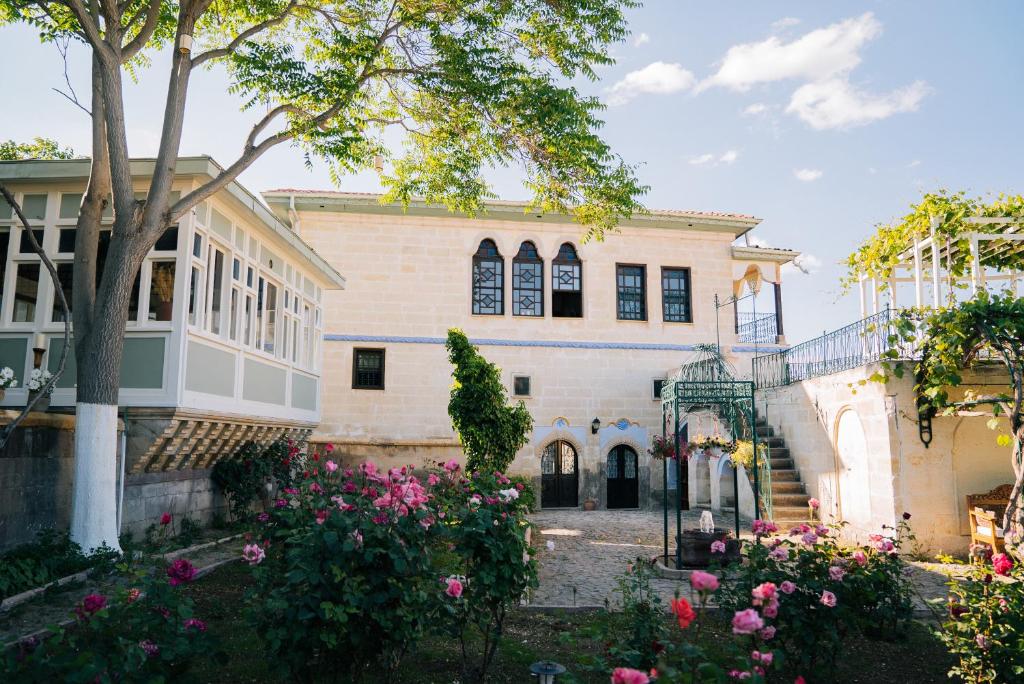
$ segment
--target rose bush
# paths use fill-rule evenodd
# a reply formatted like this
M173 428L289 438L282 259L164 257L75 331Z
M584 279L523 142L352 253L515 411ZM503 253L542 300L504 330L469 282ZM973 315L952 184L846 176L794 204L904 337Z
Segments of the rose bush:
M0 664L0 681L44 683L63 682L148 682L179 681L189 670L203 659L217 654L216 644L206 632L205 622L193 615L193 602L181 592L180 586L191 581L195 573L189 561L179 560L167 567L137 568L120 567L127 581L125 587L113 595L91 594L84 597L74 609L72 624L58 628L50 638L25 640L8 650Z
M1021 637L1024 632L1024 569L1005 554L995 554L988 560L975 564L969 576L951 582L951 600L948 617L939 635L958 662L950 672L950 677L957 676L968 682L1007 682L1024 680L1024 644Z
M252 568L257 582L248 599L260 635L282 671L295 680L319 676L341 676L350 681L366 678L391 680L403 656L430 629L464 639L473 630L483 636L483 654L477 659L466 653L467 678L482 677L497 645L506 608L535 582L536 570L526 554L524 508L518 496L520 490L500 473L465 477L455 461L417 476L410 467L382 471L370 462L355 468L342 468L326 454L313 451L293 486L283 488L265 521L260 522L242 554Z

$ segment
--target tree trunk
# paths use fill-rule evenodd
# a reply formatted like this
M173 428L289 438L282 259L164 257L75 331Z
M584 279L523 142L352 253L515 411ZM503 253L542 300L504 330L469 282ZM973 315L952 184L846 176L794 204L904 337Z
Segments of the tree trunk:
M1021 505L1021 499L1024 492L1024 424L1015 427L1013 438L1012 464L1015 476L1015 481L1008 502L1003 521L1004 539L1007 549L1018 558L1024 560L1024 509Z

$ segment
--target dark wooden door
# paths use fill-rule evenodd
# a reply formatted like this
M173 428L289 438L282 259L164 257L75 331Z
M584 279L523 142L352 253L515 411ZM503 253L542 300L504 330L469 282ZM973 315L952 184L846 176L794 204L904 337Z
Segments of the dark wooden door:
M546 447L542 455L542 499L541 504L543 508L578 507L578 463L576 451L572 445L564 441L556 441Z
M638 508L638 456L635 450L625 445L618 445L608 454L606 475L607 479L607 508Z

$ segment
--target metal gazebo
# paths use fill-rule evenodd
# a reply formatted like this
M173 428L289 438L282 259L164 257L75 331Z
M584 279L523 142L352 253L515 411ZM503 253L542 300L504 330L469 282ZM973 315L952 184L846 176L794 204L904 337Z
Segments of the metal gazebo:
M663 439L668 439L668 430L671 423L674 437L676 478L676 568L682 567L682 509L689 510L688 477L681 456L681 428L686 423L684 416L697 410L714 410L729 425L734 439L739 439L749 433L753 447L754 463L752 468L754 479L753 486L755 514L760 512L760 498L757 433L754 412L754 385L753 381L735 380L717 349L702 349L704 358L680 368L680 372L665 382L661 391ZM663 460L664 558L667 563L669 544L668 458ZM734 515L736 536L740 535L738 468L733 466Z

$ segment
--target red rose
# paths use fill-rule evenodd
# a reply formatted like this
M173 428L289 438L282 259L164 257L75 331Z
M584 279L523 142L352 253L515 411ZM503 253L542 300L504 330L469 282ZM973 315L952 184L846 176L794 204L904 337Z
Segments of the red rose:
M169 512L165 512L161 517L160 522L161 525L167 525L171 523L172 517Z
M994 572L999 575L1003 576L1007 576L1014 565L1013 561L1006 553L999 553L992 556L992 563Z

